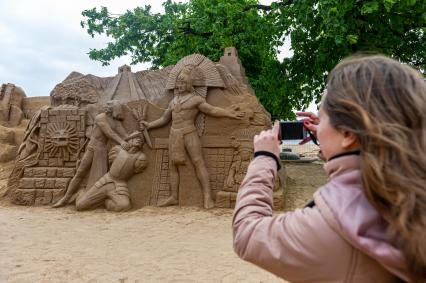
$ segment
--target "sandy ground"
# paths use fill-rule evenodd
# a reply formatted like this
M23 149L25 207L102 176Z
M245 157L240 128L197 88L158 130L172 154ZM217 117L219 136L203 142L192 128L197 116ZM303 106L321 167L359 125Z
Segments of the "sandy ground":
M248 263L242 261L233 253L230 223L231 217L231 210L219 210L205 211L195 208L144 208L133 212L116 214L100 210L84 213L76 213L72 207L58 210L40 207L36 208L4 207L0 208L1 217L0 222L2 232L0 236L0 282L223 282L283 282L274 276Z
M54 209L47 207L23 207L11 205L4 200L0 200L0 282L183 282L284 282L273 275L239 259L234 253L232 247L231 221L232 209L215 209L207 211L197 208L181 208L177 207L165 208L146 207L142 209L126 213L111 213L101 209L88 212L76 212L72 206L60 209ZM313 187L319 185L325 179L317 180L322 173L321 166L316 164L309 166L297 164L287 166L290 179L289 191L297 191L301 206L310 198ZM5 180L12 165L3 163L0 167L0 196L5 192ZM314 177L307 179L306 175Z
M324 171L322 162L306 163L300 162L285 162L286 171L288 176L287 181L287 187L284 198L285 208L286 211L290 211L304 206L313 199L314 192L322 185L326 183L327 179Z

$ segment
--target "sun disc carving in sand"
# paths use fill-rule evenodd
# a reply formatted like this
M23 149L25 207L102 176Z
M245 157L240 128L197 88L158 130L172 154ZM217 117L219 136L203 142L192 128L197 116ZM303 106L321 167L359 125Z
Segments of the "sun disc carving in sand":
M78 150L79 144L79 140L76 131L75 127L68 123L53 123L48 126L47 130L47 134L45 142L45 148L49 153L49 157L64 157L69 155Z

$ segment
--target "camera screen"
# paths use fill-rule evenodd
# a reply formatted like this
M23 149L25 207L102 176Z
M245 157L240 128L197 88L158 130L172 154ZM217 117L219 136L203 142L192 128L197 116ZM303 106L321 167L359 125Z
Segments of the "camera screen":
M281 140L301 140L307 137L307 133L306 130L303 125L303 121L283 121L285 122L280 122L280 128Z

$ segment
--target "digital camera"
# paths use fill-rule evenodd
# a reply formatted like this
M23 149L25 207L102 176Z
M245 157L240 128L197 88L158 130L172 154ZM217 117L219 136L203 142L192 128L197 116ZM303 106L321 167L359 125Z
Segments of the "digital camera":
M306 138L308 134L303 124L303 121L284 121L280 122L280 135L279 139L282 140L302 140Z

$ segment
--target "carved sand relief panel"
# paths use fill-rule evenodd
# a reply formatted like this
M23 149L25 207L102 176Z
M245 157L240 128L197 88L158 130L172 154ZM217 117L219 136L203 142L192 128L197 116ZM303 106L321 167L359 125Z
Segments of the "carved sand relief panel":
M209 174L209 179L212 193L214 200L216 195L223 187L227 173L231 164L234 149L230 148L203 148L203 154L205 159L207 170ZM169 158L167 149L158 149L156 153L155 171L152 188L150 201L146 204L155 206L162 201L168 198L170 195L169 166ZM198 180L194 180L194 182L198 182Z
M158 149L156 152L155 167L155 171L151 193L151 196L149 200L149 205L155 206L163 200L167 199L170 195L169 167L169 158L167 149Z
M39 154L38 161L34 166L24 168L22 177L19 182L17 193L21 198L17 198L17 202L26 205L45 205L52 204L58 200L64 193L68 185L69 181L74 175L78 159L81 155L85 141L85 111L76 109L69 109L65 110L45 110L41 111L40 126L40 137L39 142L42 150Z

